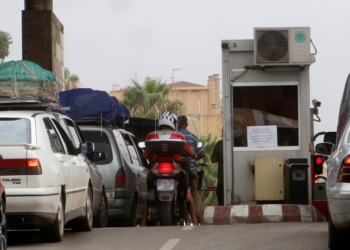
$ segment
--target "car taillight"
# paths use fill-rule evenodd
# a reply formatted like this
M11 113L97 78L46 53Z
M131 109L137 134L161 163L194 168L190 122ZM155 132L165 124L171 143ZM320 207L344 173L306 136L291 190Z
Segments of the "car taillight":
M173 173L174 169L174 167L172 163L168 162L160 162L157 167L158 173L163 173L161 174L169 173Z
M146 140L148 140L159 139L159 135L156 133L151 133L147 135Z
M117 172L116 177L116 181L115 179L116 184L116 188L124 188L126 185L126 177L124 168L120 168Z
M185 140L185 137L181 134L177 133L173 133L170 137L170 139L174 139Z
M338 172L337 181L338 182L350 182L350 155L348 155L343 161Z
M0 175L40 175L42 174L42 170L40 162L38 159L8 159L1 162L0 163Z

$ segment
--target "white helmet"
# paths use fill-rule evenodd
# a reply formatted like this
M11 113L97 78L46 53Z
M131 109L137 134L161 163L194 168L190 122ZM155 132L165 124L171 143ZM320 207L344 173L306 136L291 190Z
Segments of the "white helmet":
M164 112L164 113L160 115L159 122L159 126L165 125L170 127L175 130L177 120L177 116L174 114L170 112Z

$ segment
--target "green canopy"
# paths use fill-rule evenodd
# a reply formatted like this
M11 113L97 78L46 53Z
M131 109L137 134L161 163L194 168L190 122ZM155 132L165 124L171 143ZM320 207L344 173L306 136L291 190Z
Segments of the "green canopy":
M27 81L34 82L39 81L43 82L52 81L56 81L56 76L51 72L42 68L38 65L30 61L21 60L19 61L11 61L0 64L0 81L8 81L12 82Z
M25 97L36 97L44 99L50 101L57 101L58 94L56 80L56 75L49 71L30 61L22 60L17 61L11 61L4 63L0 64L0 97L10 97L14 98Z

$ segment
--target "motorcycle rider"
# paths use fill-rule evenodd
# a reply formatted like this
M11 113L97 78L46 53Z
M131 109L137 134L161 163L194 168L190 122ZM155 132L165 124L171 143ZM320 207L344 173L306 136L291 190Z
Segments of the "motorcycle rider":
M188 120L186 116L182 115L178 117L178 131L182 133L185 137L186 142L190 144L195 149L197 156L196 158L192 158L191 160L190 169L191 173L190 174L190 180L191 192L195 202L196 214L197 220L200 221L202 203L201 200L201 194L199 189L198 191L198 185L199 177L197 173L196 161L202 159L206 154L203 148L201 147L197 147L197 143L199 142L197 136L192 133L187 129L188 125Z
M160 116L159 120L159 124L160 130L175 130L176 126L177 119L176 115L170 112L165 112ZM195 204L189 187L185 198L191 202L189 209L193 221L193 225L198 225L198 222L196 217ZM140 227L146 226L146 223L148 215L148 208L147 203L148 202L144 201L143 210L143 214L142 219L140 225ZM195 150L187 143L186 142L185 150L185 154L192 157L196 157L197 156ZM153 188L155 188L153 183L149 180L149 176L151 172L150 171L147 177L147 181L148 191L149 191ZM147 150L144 150L142 157L145 159L148 159L152 157L152 156L148 154ZM176 155L177 160L180 160L181 156L182 155Z

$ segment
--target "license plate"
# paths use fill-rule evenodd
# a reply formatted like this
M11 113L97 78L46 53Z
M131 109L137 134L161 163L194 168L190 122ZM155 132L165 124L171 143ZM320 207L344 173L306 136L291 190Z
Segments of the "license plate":
M173 191L174 189L174 180L172 179L158 179L157 182L157 190L160 191Z

